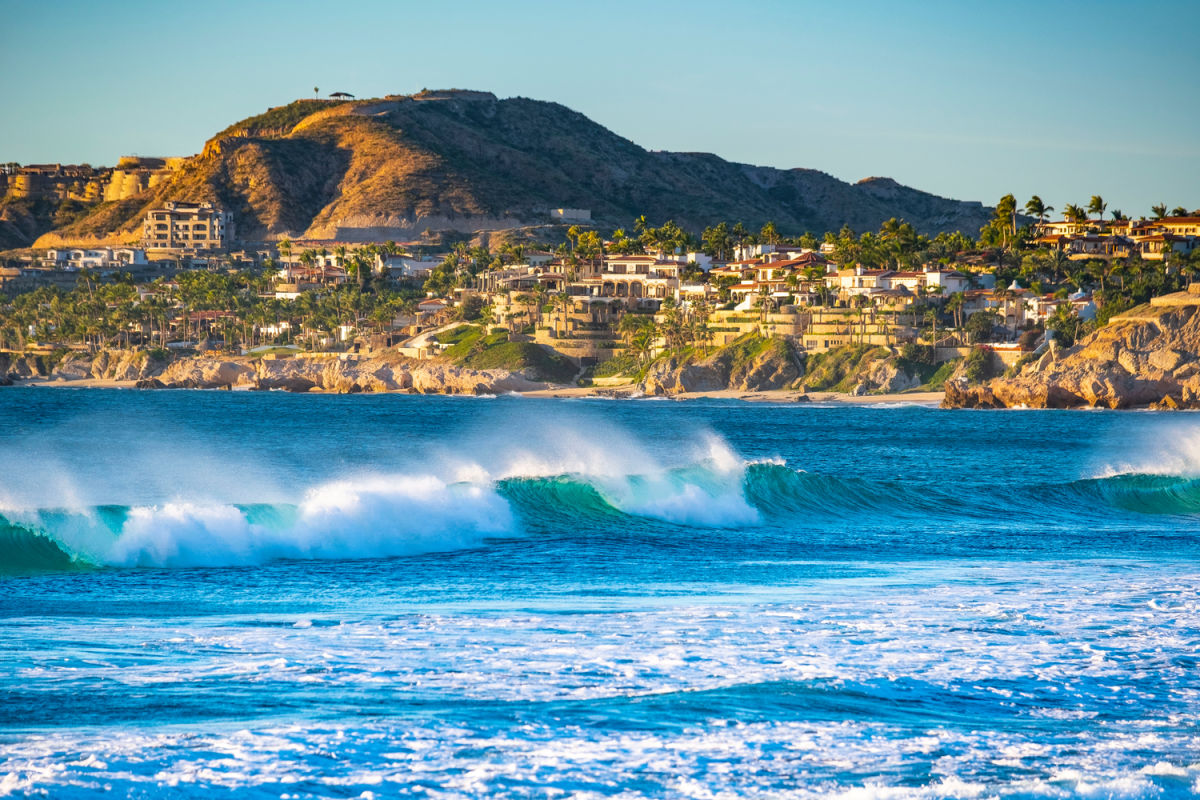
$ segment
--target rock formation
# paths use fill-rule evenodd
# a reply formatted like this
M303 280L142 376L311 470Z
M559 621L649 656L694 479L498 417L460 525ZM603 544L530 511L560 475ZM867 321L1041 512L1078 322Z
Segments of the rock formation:
M280 390L296 392L319 391L343 393L372 392L403 392L427 394L491 394L547 388L546 384L523 374L500 370L475 370L435 361L417 361L389 353L367 358L309 358L253 359L241 357L200 356L180 358L169 363L155 360L145 352L102 351L94 356L76 353L67 354L51 369L43 357L0 357L0 377L13 381L39 377L70 382L90 378L128 382L140 388L171 388Z
M1014 407L1049 408L1095 407L1112 408L1200 408L1200 285L1194 284L1188 291L1153 299L1152 303L1115 318L1068 350L1050 350L1012 377L997 378L978 386L968 386L960 381L948 381L943 407L1009 408Z
M871 362L861 381L852 388L851 393L858 396L877 393L889 394L906 391L920 386L922 382L920 376L911 373L902 368L895 358L888 357Z
M751 340L733 343L704 358L671 356L654 363L638 386L639 391L654 395L672 395L687 392L713 391L729 389L740 391L761 391L786 388L800 378L801 373L787 344L780 340Z

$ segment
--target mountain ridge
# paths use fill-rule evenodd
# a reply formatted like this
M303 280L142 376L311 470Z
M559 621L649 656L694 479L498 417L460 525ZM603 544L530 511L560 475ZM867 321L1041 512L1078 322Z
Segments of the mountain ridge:
M647 150L564 105L519 97L500 99L488 92L448 90L352 101L299 100L232 124L208 141L203 150L161 183L130 201L101 204L76 221L41 236L35 246L137 238L145 210L168 200L218 202L234 213L240 238L250 241L285 237L355 241L417 238L425 232L493 230L548 224L550 208L585 208L600 227L629 226L639 214L657 224L670 218L693 231L725 219L756 227L771 219L784 233L822 232L847 226L870 231L890 217L904 218L925 233L960 230L973 235L992 215L981 203L952 200L903 186L890 178L871 177L851 184L809 167L785 169L727 161L713 154Z

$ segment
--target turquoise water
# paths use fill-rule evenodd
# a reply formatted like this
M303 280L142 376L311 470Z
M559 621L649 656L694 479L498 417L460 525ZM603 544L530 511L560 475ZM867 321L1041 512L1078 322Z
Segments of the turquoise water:
M0 390L0 796L117 797L1195 797L1200 787L1200 420L1193 414L943 411L912 406L856 408L742 403L63 390Z

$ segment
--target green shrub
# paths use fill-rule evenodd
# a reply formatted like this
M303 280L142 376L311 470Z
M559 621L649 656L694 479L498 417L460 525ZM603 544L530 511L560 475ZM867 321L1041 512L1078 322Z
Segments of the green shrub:
M889 356L889 351L885 348L869 345L847 345L831 349L823 353L815 353L808 356L805 367L804 385L810 390L847 392L859 381L859 377L871 362Z
M992 351L981 348L973 348L966 357L964 370L964 374L969 383L975 384L984 382L996 376L995 363L996 359Z
M457 364L475 369L503 369L516 372L531 368L540 379L560 383L569 382L578 371L573 362L559 354L551 353L539 345L525 342L510 342L508 330L498 327L485 336L481 327L464 325L437 335L438 341L451 345L443 351L442 355Z
M638 373L641 367L636 356L631 353L619 353L611 359L597 364L591 372L594 377L632 376Z
M903 360L912 364L935 365L935 347L913 343L908 343L903 346L900 351L900 358Z
M952 359L938 366L934 372L923 385L923 388L928 391L935 391L943 389L946 382L954 372L963 359Z

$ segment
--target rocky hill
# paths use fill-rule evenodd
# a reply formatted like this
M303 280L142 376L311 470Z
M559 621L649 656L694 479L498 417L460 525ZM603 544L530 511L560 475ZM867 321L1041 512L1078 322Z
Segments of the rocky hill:
M947 383L944 407L1010 408L1015 407L1046 408L1098 407L1109 408L1200 408L1200 285L1193 284L1189 291L1153 299L1152 303L1121 315L1070 348L1060 351L1049 350L1035 362L1025 365L1017 376L997 378L978 386L966 386L954 381Z
M974 235L990 214L981 204L945 199L876 177L852 185L810 168L785 170L729 162L711 154L651 152L561 105L522 98L498 99L488 92L445 91L352 102L301 100L227 127L169 179L136 198L99 205L84 217L42 236L36 245L137 240L144 210L165 200L216 201L234 213L240 238L263 241L284 236L344 240L412 239L427 231L499 230L547 223L551 207L588 208L600 226L629 226L642 213L655 225L670 218L695 231L718 220L741 221L752 227L772 219L784 233L833 231L846 224L857 230L875 229L890 216L904 218L926 233L960 230Z

